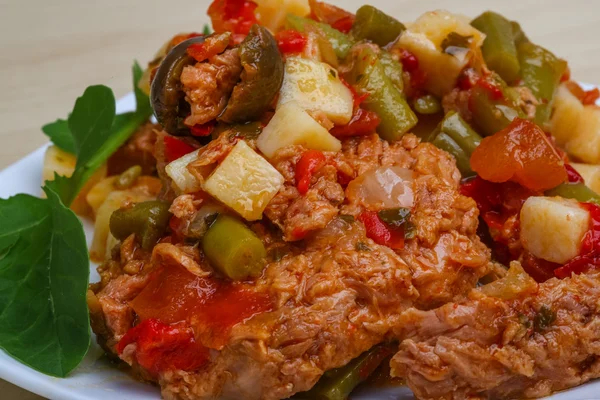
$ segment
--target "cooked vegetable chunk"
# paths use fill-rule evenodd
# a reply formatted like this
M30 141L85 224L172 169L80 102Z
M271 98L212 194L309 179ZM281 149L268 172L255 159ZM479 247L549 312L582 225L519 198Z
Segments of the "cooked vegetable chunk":
M260 276L264 266L267 253L262 241L244 224L232 217L220 214L207 231L202 241L202 248L211 265L232 280L243 280L252 277Z
M352 59L352 68L345 77L349 83L353 85L359 94L367 96L362 105L365 109L377 113L381 120L377 130L381 137L389 141L396 141L417 124L417 117L411 109L399 88L394 83L386 73L385 69L380 60L380 56L368 45L358 45L353 48L351 55Z
M302 145L309 149L328 151L339 151L341 148L341 142L334 137L295 102L290 102L279 107L268 125L264 128L257 141L257 147L263 154L269 158L273 157L277 150L284 147L292 145Z
M241 82L236 85L223 114L219 116L219 120L231 123L241 123L259 119L268 108L281 87L284 73L283 62L276 42L272 34L264 27L254 25L245 39L240 46L240 58L243 69Z
M585 184L579 183L564 183L552 189L545 192L545 196L559 196L568 199L574 199L580 202L588 202L595 203L600 205L600 195L599 195Z
M167 175L172 179L176 189L181 193L191 193L199 191L201 187L200 183L188 170L186 166L198 158L199 151L197 150L173 161L166 166L165 170Z
M482 48L483 57L488 67L499 74L506 82L513 82L519 79L520 66L514 39L513 28L512 23L501 15L491 11L487 11L482 14L471 22L470 24L486 35Z
M356 14L356 18L351 30L352 36L358 40L366 39L372 41L380 46L384 46L394 41L406 28L401 22L370 5L364 5L357 10Z
M470 166L470 159L473 152L479 145L482 139L460 116L457 112L451 111L444 118L438 127L439 133L432 142L435 146L450 153L455 157L457 166L464 177L475 175Z
M592 190L596 192L600 191L600 165L594 165L578 163L571 163L571 165L584 179L586 185Z
M283 176L270 164L247 145L245 141L240 140L221 164L216 168L203 185L203 189L211 195L240 214L246 220L253 221L262 218L263 211L282 186L284 181Z
M537 257L548 261L563 264L579 254L583 237L589 228L590 216L588 211L579 206L577 202L560 198L538 197L530 197L523 205L520 216L521 240L524 248Z
M412 24L408 28L400 37L394 47L405 49L414 54L418 60L419 68L423 70L428 78L424 87L435 95L442 96L455 87L459 74L468 63L475 53L479 52L485 36L479 31L470 25L468 20L463 17L444 11L439 10L432 12L425 13ZM469 48L449 54L442 49L442 43L452 33L469 38Z
M256 8L256 12L259 22L263 25L275 32L285 24L286 16L289 14L300 16L307 16L310 12L310 8L307 0L257 0L258 7Z
M305 18L290 14L286 18L286 26L287 28L296 30L300 32L305 32L311 30L316 30L325 36L330 43L338 58L343 59L347 56L353 43L350 37L339 31L327 24L315 21L309 18Z
M550 123L551 126L550 131L555 138L558 145L563 146L568 153L587 163L600 163L600 110L594 106L584 106L578 98L570 92L566 85L562 84L559 88L556 95L554 111Z
M346 124L351 120L353 109L353 99L351 91L339 80L337 71L325 63L297 57L288 57L285 66L285 73L277 108L292 101L305 110L323 112L332 122L342 125Z
M110 231L115 238L123 240L132 234L135 234L138 241L145 250L150 250L164 234L168 225L171 215L169 212L169 204L161 201L147 201L135 204L132 208L121 208L115 211L110 218Z

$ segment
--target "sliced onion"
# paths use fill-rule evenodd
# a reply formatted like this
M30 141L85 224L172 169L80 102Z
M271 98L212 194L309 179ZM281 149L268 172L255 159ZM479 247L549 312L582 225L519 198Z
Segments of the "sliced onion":
M360 202L369 209L382 209L397 208L401 207L406 208L412 208L414 204L414 196L413 187L414 175L412 170L396 166L387 166L378 168L361 175L350 183L347 190L349 200L352 202Z

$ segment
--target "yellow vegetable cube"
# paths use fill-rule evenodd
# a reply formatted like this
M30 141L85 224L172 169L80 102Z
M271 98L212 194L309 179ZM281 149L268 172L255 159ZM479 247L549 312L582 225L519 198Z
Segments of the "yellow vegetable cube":
M558 197L529 197L523 206L520 215L521 239L524 248L537 257L552 262L563 264L579 254L583 237L589 228L590 216L588 211L584 209L574 200L569 200Z
M471 26L467 18L441 10L427 12L417 19L413 24L409 24L406 31L401 35L395 46L412 52L419 59L419 66L427 75L426 89L439 96L443 96L455 87L457 78L462 70L476 54L480 52L480 48L485 38L484 34ZM471 36L472 38L469 50L450 54L445 53L441 46L444 40L452 31L462 36Z
M275 32L285 24L285 18L287 14L292 14L300 16L307 16L310 12L308 0L255 0L258 6L255 12L260 23Z
M278 108L290 102L296 102L302 109L310 111L321 111L334 123L343 125L349 122L353 113L353 97L351 91L339 80L337 71L325 63L298 57L288 57L285 66L285 72L278 103Z
M217 199L237 212L245 219L251 221L261 219L263 211L271 200L283 186L284 178L271 164L258 154L242 140L238 142L229 154L204 183L203 189Z
M264 128L257 141L257 148L268 158L272 158L278 149L292 145L302 145L307 148L325 151L339 151L341 148L341 142L333 136L322 126L317 122L305 111L294 102L290 102L283 105L277 110L268 125Z
M199 191L201 188L201 183L191 174L187 168L189 164L197 159L199 151L198 149L168 164L165 169L167 175L172 179L176 189L180 194L185 193L193 193Z

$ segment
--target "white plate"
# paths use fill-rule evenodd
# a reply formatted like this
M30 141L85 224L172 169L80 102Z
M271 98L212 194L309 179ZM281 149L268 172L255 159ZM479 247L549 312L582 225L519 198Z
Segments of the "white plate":
M37 394L53 400L104 400L108 398L112 400L160 400L160 393L157 387L135 381L124 371L109 363L96 343L94 335L89 352L80 366L66 379L50 377L35 371L19 363L0 351L0 378ZM0 198L7 198L18 193L24 193L39 196L42 179L43 157L46 145L0 172ZM351 396L353 400L406 400L414 398L406 388L388 388L390 389L364 390ZM589 400L600 399L600 380L553 396L547 400ZM134 108L134 95L130 93L117 103L117 113L129 111ZM89 245L92 237L92 225L83 221ZM90 281L94 282L98 280L94 264L91 271Z

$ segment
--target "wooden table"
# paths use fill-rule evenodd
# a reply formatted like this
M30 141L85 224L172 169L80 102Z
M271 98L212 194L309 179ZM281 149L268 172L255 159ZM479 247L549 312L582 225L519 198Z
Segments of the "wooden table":
M67 115L77 98L88 85L101 83L110 86L118 98L131 90L129 69L134 59L146 64L160 46L175 33L182 31L199 31L207 20L205 13L208 4L207 0L181 0L176 2L139 0L114 0L96 1L68 0L46 1L22 0L18 1L0 0L0 24L2 31L0 42L0 168L7 166L43 144L47 140L39 129L43 124ZM600 83L600 2L596 0L505 0L501 2L489 0L370 0L372 4L404 21L412 20L425 11L444 8L473 17L486 9L493 9L521 22L530 39L550 49L558 55L568 60L574 77L583 82ZM40 398L0 380L0 397L7 400L27 400ZM335 2L350 10L356 10L363 1L352 0Z

